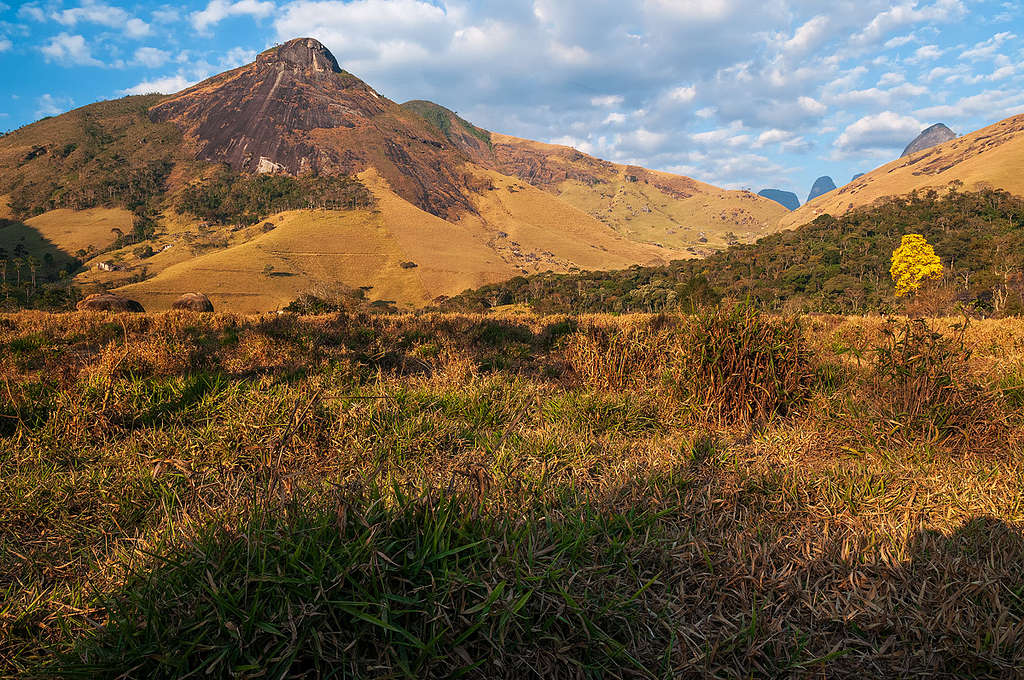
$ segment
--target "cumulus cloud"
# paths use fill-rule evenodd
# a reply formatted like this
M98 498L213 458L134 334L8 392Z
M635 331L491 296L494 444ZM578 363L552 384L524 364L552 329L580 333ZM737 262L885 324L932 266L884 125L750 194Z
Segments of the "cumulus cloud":
M122 95L137 95L158 93L161 94L170 94L178 92L192 85L198 81L188 79L184 75L179 74L143 81L134 86L118 91Z
M619 106L624 103L624 97L620 95L604 95L592 97L590 101L593 106L607 108Z
M140 19L131 15L122 8L86 0L82 5L52 13L52 19L64 26L73 27L81 23L90 23L121 30L127 36L134 38L143 37L150 34L150 28L148 24Z
M966 50L961 53L961 59L965 60L976 61L993 59L1004 43L1012 40L1016 40L1017 36L1009 32L1001 32L984 41L978 43L971 48Z
M47 41L40 49L47 61L55 62L62 66L102 66L101 62L93 57L88 43L82 35L73 35L63 32Z
M73 104L73 100L69 97L57 96L47 93L35 99L37 108L35 113L38 118L57 115L69 110Z
M999 90L987 90L974 95L963 97L951 104L945 104L921 108L914 113L926 119L937 120L951 120L955 121L980 115L986 115L992 122L1024 111L1024 93L1019 91Z
M905 147L924 127L920 121L912 117L889 111L866 116L847 127L836 140L834 146L841 152L881 150L885 151Z
M170 54L163 50L152 47L141 47L135 50L134 57L134 61L147 67L156 68L165 64L170 58Z
M274 12L275 6L273 2L258 0L239 0L235 2L229 2L225 0L211 0L205 9L193 13L190 18L193 26L200 32L204 32L216 24L230 17L247 16L258 18L265 18Z

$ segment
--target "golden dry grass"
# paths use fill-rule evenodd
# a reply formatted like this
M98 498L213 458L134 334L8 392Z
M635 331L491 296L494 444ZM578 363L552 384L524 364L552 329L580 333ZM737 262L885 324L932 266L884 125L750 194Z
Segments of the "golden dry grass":
M117 208L94 208L86 210L78 211L65 209L53 210L28 219L24 222L38 231L40 235L68 254L74 256L80 249L84 250L92 246L98 250L102 250L113 243L116 237L112 229L118 229L123 233L130 233L134 220L133 215L126 210Z
M705 320L677 316L584 317L429 315L291 317L174 313L147 315L24 313L0 316L0 586L8 597L0 616L0 673L18 676L67 653L61 663L79 675L177 677L192 671L222 677L241 665L285 677L334 671L345 677L393 675L495 677L1010 677L1021 665L1024 449L1019 414L987 438L952 445L878 438L871 432L872 349L881 338L881 319L820 316L802 320L802 338L814 356L793 355L792 338L748 333L755 356L812 362L813 391L766 420L708 418L688 394L729 404L746 386L722 394L681 386L680 353L693 352L696 334L679 331ZM1019 399L1024 326L1020 320L974 322L968 330L978 384L1016 376ZM763 364L730 362L762 386ZM753 329L786 328L751 316Z

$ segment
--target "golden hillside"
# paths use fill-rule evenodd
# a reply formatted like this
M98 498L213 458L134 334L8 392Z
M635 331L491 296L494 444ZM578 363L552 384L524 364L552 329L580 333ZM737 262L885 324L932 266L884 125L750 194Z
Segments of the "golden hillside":
M542 143L491 132L497 168L540 187L610 227L627 239L686 251L689 257L707 255L736 241L750 242L776 230L777 221L787 212L781 205L750 192L726 190L683 176L600 160L569 147Z
M140 301L148 310L164 310L183 292L194 289L207 293L217 308L248 313L278 309L308 291L325 290L337 284L366 290L369 299L389 301L406 308L424 305L437 298L523 274L574 268L622 268L634 264L662 263L682 255L678 251L635 243L552 196L512 178L485 170L475 170L489 185L474 198L476 211L453 223L423 211L397 195L380 175L371 170L358 175L377 200L374 210L309 210L281 212L263 223L273 226L265 232L263 225L226 236L226 246L195 256L193 235L187 229L160 237L157 247L172 246L143 262L132 259L129 248L120 254L131 271L145 266L152 278L116 288L120 292ZM90 272L93 281L117 282L118 274Z
M955 184L968 191L986 188L999 188L1018 195L1024 195L1024 113L1004 120L975 132L886 164L838 189L822 196L783 216L777 224L784 229L799 227L822 214L840 215L859 207L866 206L886 197L906 195L913 191L932 188L943 189Z

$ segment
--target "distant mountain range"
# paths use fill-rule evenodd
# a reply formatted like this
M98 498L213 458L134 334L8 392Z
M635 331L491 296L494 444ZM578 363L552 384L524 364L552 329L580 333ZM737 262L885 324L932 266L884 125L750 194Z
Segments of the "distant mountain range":
M764 189L757 194L774 201L785 207L790 211L795 210L800 207L800 201L795 193L787 191L775 189Z

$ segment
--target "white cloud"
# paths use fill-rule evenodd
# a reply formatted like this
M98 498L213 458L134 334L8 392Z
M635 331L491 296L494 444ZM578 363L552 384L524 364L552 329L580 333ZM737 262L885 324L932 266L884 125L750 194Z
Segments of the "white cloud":
M28 4L20 7L17 15L19 19L30 20L38 22L42 22L46 21L46 14L41 8L33 4Z
M150 33L149 25L120 8L86 0L82 5L56 12L51 17L63 26L73 27L80 23L90 23L120 29L126 36L134 38L144 37Z
M161 66L169 60L170 54L166 51L151 47L141 47L135 50L134 57L135 62L151 68L156 68Z
M835 147L841 151L848 152L871 150L884 150L902 148L919 134L924 126L917 119L890 111L865 116L846 128L835 141Z
M274 12L275 6L273 2L258 0L239 0L233 3L226 0L211 0L205 9L192 13L190 18L193 26L200 32L205 32L212 26L229 17L244 16L250 16L256 18L265 18Z
M136 85L119 91L120 95L137 95L158 93L163 94L168 94L175 93L188 87L195 84L196 80L191 80L180 74L144 81Z
M72 98L56 96L48 93L37 98L36 103L37 107L36 116L40 118L50 116L58 115L68 110L73 104Z
M961 59L973 61L987 60L995 57L997 52L1004 43L1011 40L1015 40L1017 36L1009 32L1002 32L993 36L986 41L980 42L970 49L966 50L961 53Z
M181 18L180 12L176 8L170 7L165 7L155 10L151 14L152 20L157 23L164 24L169 24L178 22Z
M603 95L590 98L590 102L594 107L610 108L619 106L624 103L624 97L620 95Z
M11 41L6 38L0 37L0 52L4 52L10 50L13 45Z
M1016 90L1012 91L1002 90L988 90L977 94L964 97L952 104L945 104L921 108L914 113L923 118L933 120L960 120L976 116L983 116L990 120L996 120L1020 113L1024 108L1024 93Z
M865 46L874 44L884 39L886 35L905 26L926 22L948 21L966 15L966 9L960 0L937 0L931 4L921 5L915 0L892 6L876 15L863 30L851 39L852 44Z
M911 57L906 60L911 63L922 63L928 61L933 61L941 57L944 51L936 45L930 44L918 48Z
M783 48L786 52L796 55L801 55L817 47L827 37L830 24L829 18L822 14L811 19L799 27L791 38L783 44Z
M614 112L609 114L603 122L604 125L613 125L625 123L627 119L626 114Z
M71 35L63 31L40 48L46 60L56 62L62 66L78 65L83 66L102 66L101 62L93 57L85 38L81 35Z
M692 102L696 96L696 88L693 86L680 86L669 91L666 95L667 101L674 104L682 104Z

